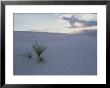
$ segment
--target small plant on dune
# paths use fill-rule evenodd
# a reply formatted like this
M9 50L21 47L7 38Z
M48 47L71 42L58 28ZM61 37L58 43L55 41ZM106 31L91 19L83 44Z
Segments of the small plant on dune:
M32 50L27 50L25 47L25 54L28 58L32 58Z
M41 62L44 60L42 56L42 55L46 50L48 48L47 45L46 45L43 43L38 43L36 40L35 42L32 46L39 59L38 61Z

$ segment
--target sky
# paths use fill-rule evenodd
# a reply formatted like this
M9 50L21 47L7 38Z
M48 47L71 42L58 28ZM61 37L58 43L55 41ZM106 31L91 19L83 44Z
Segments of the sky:
M41 32L58 33L75 33L80 32L84 30L96 30L97 28L97 14L93 13L15 13L14 16L14 31L26 31Z

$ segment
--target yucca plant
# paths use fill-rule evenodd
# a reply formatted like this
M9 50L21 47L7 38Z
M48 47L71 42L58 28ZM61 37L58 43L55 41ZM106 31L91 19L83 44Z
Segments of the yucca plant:
M25 47L25 55L29 58L31 59L32 57L32 50L27 50Z
M35 42L32 46L39 59L37 60L40 62L44 61L43 60L42 54L45 52L48 47L46 47L48 46L43 43L38 43L36 40Z

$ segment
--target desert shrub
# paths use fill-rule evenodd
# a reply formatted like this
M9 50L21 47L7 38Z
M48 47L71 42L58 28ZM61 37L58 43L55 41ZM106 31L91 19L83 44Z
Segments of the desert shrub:
M30 48L30 50L25 48L25 56L31 59L32 57L32 50Z
M47 45L44 44L44 42L40 43L39 44L36 40L35 43L34 42L32 46L39 59L37 60L40 62L41 62L45 59L42 57L42 55L46 50L48 48Z

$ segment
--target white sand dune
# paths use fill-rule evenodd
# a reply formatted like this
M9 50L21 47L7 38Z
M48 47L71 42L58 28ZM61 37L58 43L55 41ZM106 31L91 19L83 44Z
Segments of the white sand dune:
M14 32L14 56L13 61L14 59L13 65L14 71L14 75L96 75L97 73L97 36L93 34L93 36L89 35L89 32L88 35L86 31L86 33L78 34L69 34L53 33L49 33L31 32L16 32L18 31ZM43 53L45 61L44 63L38 63L37 59L39 59L34 55L31 61L30 59L23 56L22 55L26 52L24 52L26 47L27 49L32 47L32 43L36 40L39 42L45 42L45 43L48 47L48 48L44 54Z

